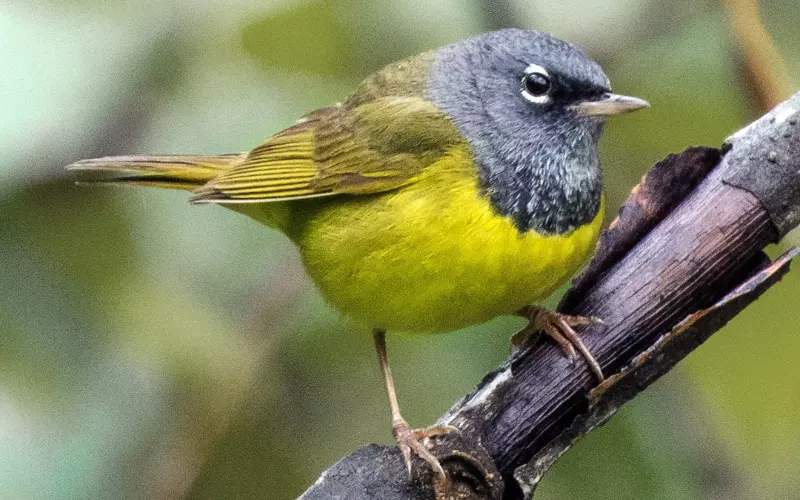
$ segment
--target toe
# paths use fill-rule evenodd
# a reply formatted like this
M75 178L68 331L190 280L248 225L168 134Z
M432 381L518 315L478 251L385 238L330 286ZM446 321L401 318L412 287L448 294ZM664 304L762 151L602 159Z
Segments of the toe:
M406 444L402 442L398 442L398 446L400 450L404 460L409 478L411 475L412 471L411 448Z
M452 426L446 425L438 425L420 429L416 429L411 431L415 439L420 440L432 437L450 434L453 433L458 432L458 429Z
M563 330L565 328L569 329L569 326L564 322L560 320L556 320L556 322L545 324L542 328L545 334L546 334L555 341L561 348L565 356L570 359L574 359L577 355L574 345L570 341Z
M599 324L604 324L600 318L592 316L575 316L567 315L556 313L562 321L571 327L585 326L589 326Z
M440 463L436 457L432 455L425 445L413 437L409 436L400 444L401 448L405 447L409 451L409 455L407 459L407 465L409 470L409 474L411 474L411 461L410 452L412 451L418 456L427 462L431 467L436 475L440 478L446 478L446 475Z
M431 427L420 429L410 429L408 425L405 421L398 421L393 423L393 428L396 439L410 476L412 472L412 452L427 462L431 467L436 475L438 480L446 480L447 477L439 461L428 449L421 441L430 437L452 433L458 431L455 427L444 425Z

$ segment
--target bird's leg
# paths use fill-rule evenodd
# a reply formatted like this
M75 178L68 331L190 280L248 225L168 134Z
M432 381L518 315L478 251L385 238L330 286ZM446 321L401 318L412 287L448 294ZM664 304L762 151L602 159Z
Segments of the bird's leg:
M382 374L384 378L392 416L392 423L393 433L404 458L409 474L411 474L411 455L412 451L425 461L431 466L439 481L446 481L447 477L437 458L433 456L420 441L433 436L445 434L457 431L453 426L436 426L420 429L411 429L409 425L401 415L398 403L391 371L388 360L385 338L385 330L375 329L373 333L375 345Z
M557 342L568 358L575 358L577 350L585 360L596 377L602 382L604 378L601 368L599 364L572 327L602 324L600 318L567 315L538 306L526 306L517 313L529 320L530 324L511 338L512 346L517 347L527 340L533 333L543 332Z

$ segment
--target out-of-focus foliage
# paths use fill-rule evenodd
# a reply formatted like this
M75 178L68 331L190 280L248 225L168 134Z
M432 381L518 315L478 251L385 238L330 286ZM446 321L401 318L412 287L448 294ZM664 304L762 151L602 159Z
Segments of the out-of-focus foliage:
M222 152L247 150L309 110L341 100L360 78L386 62L474 34L493 26L502 6L521 26L540 28L581 44L605 66L617 90L649 99L654 108L611 122L602 147L611 213L652 162L689 144L717 144L760 111L749 108L723 8L715 2L635 0L527 1L417 0L9 1L0 4L0 394L0 497L9 499L138 498L293 498L339 457L370 441L391 442L388 416L370 337L326 306L304 275L293 248L281 235L218 207L189 207L182 193L75 186L63 165L83 157L140 152ZM710 498L795 498L799 496L800 433L795 425L800 411L799 275L792 275L713 338L678 369L567 454L544 481L537 498L691 499ZM403 411L413 424L427 425L507 355L507 337L521 324L512 318L442 336L389 338ZM800 40L796 35L797 3L784 0L763 3L764 18L795 82L800 75Z

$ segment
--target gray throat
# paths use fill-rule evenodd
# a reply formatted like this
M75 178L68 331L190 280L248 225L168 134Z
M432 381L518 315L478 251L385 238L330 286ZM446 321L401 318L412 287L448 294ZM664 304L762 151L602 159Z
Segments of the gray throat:
M593 221L599 211L602 194L602 176L595 146L587 144L576 147L550 140L539 149L512 155L502 155L502 149L483 144L473 148L479 171L483 191L499 214L510 217L519 231L523 233L533 230L543 235L559 235L571 233L577 228Z

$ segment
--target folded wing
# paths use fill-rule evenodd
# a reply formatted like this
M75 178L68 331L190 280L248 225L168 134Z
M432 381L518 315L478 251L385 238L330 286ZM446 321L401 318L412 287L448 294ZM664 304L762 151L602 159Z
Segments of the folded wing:
M444 156L450 148L462 143L463 139L449 120L433 103L418 97L382 97L350 108L347 104L318 110L308 115L295 125L277 134L255 149L231 169L197 189L192 201L198 203L252 203L321 197L337 194L370 194L394 189L415 181L427 166Z

